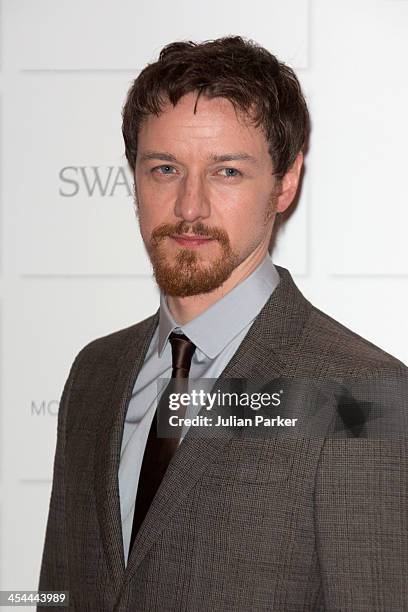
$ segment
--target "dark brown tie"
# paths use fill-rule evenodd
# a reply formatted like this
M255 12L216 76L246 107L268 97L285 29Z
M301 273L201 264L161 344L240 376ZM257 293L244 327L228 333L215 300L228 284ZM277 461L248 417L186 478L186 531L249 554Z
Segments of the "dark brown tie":
M177 414L178 418L184 416L180 409L175 413L171 413L169 407L169 393L181 393L189 390L186 385L192 359L196 346L183 334L176 334L172 332L169 337L172 349L172 378L163 392L151 425L142 462L136 498L133 522L129 550L130 555L136 535L147 513L152 501L163 478L169 463L178 447L182 428L171 428L171 437L164 437L169 435L168 421L170 414Z

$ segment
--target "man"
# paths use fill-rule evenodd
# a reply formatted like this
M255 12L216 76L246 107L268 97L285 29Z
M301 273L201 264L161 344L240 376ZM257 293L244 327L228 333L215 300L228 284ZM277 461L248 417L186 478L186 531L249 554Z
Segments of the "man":
M341 610L353 612L408 610L407 570L408 566L406 437L397 435L383 439L361 434L384 416L367 397L366 389L392 388L394 404L407 405L403 384L408 369L401 362L322 313L304 297L285 268L272 264L268 251L277 214L286 211L297 193L309 128L308 111L295 74L266 50L237 36L197 44L182 41L163 48L158 61L146 67L131 86L123 112L123 130L127 158L135 178L135 197L141 232L160 291L160 310L140 323L89 343L76 357L61 399L53 484L39 589L69 591L70 609L84 611L295 611ZM280 382L275 391L282 397L286 380L311 382L300 399L282 403L282 415L296 414L303 428L292 434L257 435L244 427L196 428L186 422L183 433L161 436L156 381L170 378L159 405L169 420L168 399L173 384L208 379L221 383L233 378L247 384ZM376 408L375 418L368 419L367 405Z

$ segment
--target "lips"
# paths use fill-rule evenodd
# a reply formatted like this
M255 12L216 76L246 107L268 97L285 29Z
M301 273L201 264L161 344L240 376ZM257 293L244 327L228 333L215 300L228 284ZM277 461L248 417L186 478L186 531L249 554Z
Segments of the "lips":
M202 245L209 242L213 240L212 238L204 236L199 235L185 234L176 234L169 236L180 245L186 247L194 247Z

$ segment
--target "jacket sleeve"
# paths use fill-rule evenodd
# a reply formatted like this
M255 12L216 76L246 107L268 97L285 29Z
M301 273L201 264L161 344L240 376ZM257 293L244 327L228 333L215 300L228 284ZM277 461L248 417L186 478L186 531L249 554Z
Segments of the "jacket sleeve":
M65 448L67 416L71 392L78 367L81 351L75 359L71 367L68 378L65 384L59 406L58 416L56 450L55 450L52 488L41 564L38 591L69 591L69 579L65 507ZM36 610L49 609L39 605ZM67 610L67 608L58 607L53 609Z
M408 609L408 443L406 424L408 412L408 379L405 368L398 376L389 378L382 385L383 389L389 388L382 399L385 410L375 412L371 435L369 422L364 436L356 436L355 432L340 439L327 438L323 445L316 476L315 499L316 542L321 571L325 609L359 612L401 612ZM384 437L380 438L379 423L385 428L393 415L402 428L398 431L390 429ZM372 389L379 381L374 379Z

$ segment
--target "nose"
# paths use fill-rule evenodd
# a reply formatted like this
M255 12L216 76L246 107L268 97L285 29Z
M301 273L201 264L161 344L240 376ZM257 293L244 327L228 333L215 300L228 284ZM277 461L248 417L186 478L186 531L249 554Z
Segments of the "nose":
M179 186L174 212L176 216L186 221L191 222L206 218L210 215L210 204L204 181L200 175L190 173L184 177Z

